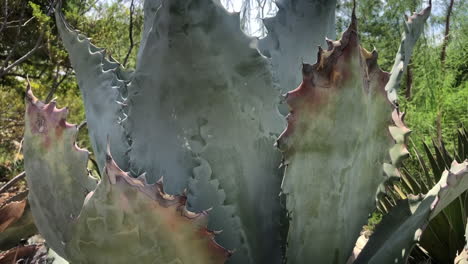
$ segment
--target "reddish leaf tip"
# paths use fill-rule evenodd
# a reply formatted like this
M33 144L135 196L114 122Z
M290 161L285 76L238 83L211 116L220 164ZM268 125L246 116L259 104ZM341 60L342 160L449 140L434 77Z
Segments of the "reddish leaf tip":
M143 174L136 178L131 177L130 175L119 168L109 152L106 156L105 177L108 177L110 184L123 184L135 188L140 192L145 194L150 199L156 202L158 206L165 208L175 207L177 212L184 218L190 221L194 221L194 224L199 225L198 229L201 235L209 239L209 244L210 249L215 255L224 257L226 259L232 255L232 251L230 251L217 244L213 237L218 233L215 231L211 231L206 228L207 219L210 209L197 213L189 211L186 206L187 198L185 195L172 195L165 193L163 185L163 176L154 184L148 184Z

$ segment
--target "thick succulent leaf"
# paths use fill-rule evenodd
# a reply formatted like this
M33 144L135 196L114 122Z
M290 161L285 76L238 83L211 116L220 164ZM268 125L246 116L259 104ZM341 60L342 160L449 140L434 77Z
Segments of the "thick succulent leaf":
M360 230L374 206L375 192L380 183L386 179L382 172L382 164L389 156L389 148L393 144L388 134L388 126L391 121L392 106L387 100L384 87L389 75L381 71L377 64L377 52L372 53L360 48L356 28L356 19L354 15L352 22L340 41L334 41L328 50L319 49L317 63L313 65L303 64L303 81L299 87L287 94L286 99L291 108L291 113L287 116L288 126L278 140L278 146L283 153L286 168L282 188L287 197L287 207L291 218L288 239L287 259L291 263L306 263L313 260L319 263L344 263L350 254ZM401 114L395 111L393 115L395 125L391 132L395 139L402 142L408 133L407 129L402 125ZM384 168L388 178L398 176L399 173L393 165L387 164ZM391 155L395 161L407 153L402 143L401 148L393 150Z
M369 239L365 234L361 234L358 238L354 247L351 255L348 259L346 263L347 264L351 264L354 262L361 252L366 245Z
M452 262L456 256L456 254L462 250L465 244L465 240L464 233L467 220L466 213L466 204L465 199L468 192L465 192L456 199L431 221L428 228L423 234L419 242L419 243L424 249L428 251L433 259L440 263L448 263ZM435 178L440 179L442 172L436 174L439 169L443 169L450 166L450 162L446 160L454 159L447 153L449 152L443 144L434 144L432 149L436 149L436 154L433 160L437 167L433 170ZM468 159L468 155L457 157L458 162ZM429 150L426 154L432 158L432 154ZM458 153L463 154L463 149L458 149ZM464 138L459 138L459 140L468 140L468 136Z
M404 113L399 112L397 105L388 101L389 96L385 89L390 77L388 73L381 71L377 64L377 51L369 52L360 48L357 34L356 19L353 13L350 26L339 41L328 41L328 50L319 49L317 63L313 65L303 64L303 80L300 86L287 94L286 100L292 110L287 118L288 126L278 140L278 145L283 154L286 167L282 188L287 197L287 208L291 216L288 244L287 259L292 263L302 263L312 260L322 263L336 263L345 262L352 250L354 242L375 205L375 193L368 190L378 190L377 195L385 191L383 183L400 177L399 167L403 159L409 155L406 144L410 131L403 123Z
M128 169L128 161L127 152L129 147L128 142L128 138L123 128L121 123L126 117L126 99L127 95L126 86L130 78L130 74L123 71L120 64L111 59L107 59L105 50L98 48L91 43L90 40L69 26L59 8L55 13L57 25L63 43L68 52L71 63L75 71L84 102L86 113L86 118L89 134L94 152L99 166L102 172L102 167L105 163L105 149L108 136L112 145L115 146L114 151L117 162L124 169Z
M300 61L313 61L314 52L310 52L312 47L324 45L326 37L333 39L335 38L335 18L336 0L297 1L287 0L280 0L275 2L278 7L278 11L275 17L265 19L264 23L268 31L268 35L259 41L259 50L266 56L270 58L277 83L283 93L291 90L299 84L302 79L299 71L295 70L300 68Z
M464 232L467 220L465 206L465 199L468 192L464 192L441 212L431 220L428 226L418 242L419 246L425 249L432 259L438 263L449 263L454 261L456 254L462 250L465 244ZM434 155L427 145L424 144L424 148L431 165L431 170L428 169L424 160L414 148L415 158L420 163L421 174L411 172L406 169L401 170L403 182L394 184L386 189L391 191L388 194L393 196L398 195L398 200L405 199L408 194L414 194L427 193L436 183L441 177L445 168L450 168L452 157L443 143L433 145L436 154ZM459 132L459 141L456 159L459 163L468 157L463 155L463 141L467 141L468 137L464 136ZM411 254L414 257L419 251L415 248ZM382 197L381 200L385 200L388 197ZM400 191L398 186L404 187Z
M206 160L199 158L199 166L193 169L194 178L190 180L188 198L191 207L199 210L203 208L211 208L210 212L209 225L211 229L223 231L216 238L225 248L235 249L235 254L229 259L229 263L252 263L252 256L248 243L242 242L247 238L246 230L244 230L240 219L236 214L236 208L232 205L223 205L227 195L220 187L219 180L212 178L213 174L211 168ZM204 193L198 193L202 191Z
M429 6L425 9L419 13L415 13L406 20L404 26L404 31L400 45L397 53L395 59L394 64L391 71L391 75L389 80L385 88L387 92L389 101L395 103L397 100L397 91L404 73L410 61L411 55L415 44L424 28L424 25L431 12L431 1L429 1Z
M141 60L145 59L145 54L141 52L143 51L145 46L147 45L146 41L148 40L148 36L152 30L154 22L155 15L158 8L160 7L162 0L146 0L148 1L144 1L144 21L143 28L142 39L140 43L140 48L139 52L137 56L137 61L141 61Z
M423 231L431 220L436 216L449 204L461 194L468 189L468 161L461 163L454 161L450 169L444 172L439 182L424 196L414 197L399 202L381 222L354 263L405 263L414 245L419 239Z
M160 177L164 176L166 192L179 195L191 182L188 197L191 208L199 210L209 207L227 217L212 217L209 225L228 233L234 232L232 236L219 236L222 246L233 245L236 250L234 260L239 255L245 255L241 263L273 263L280 259L278 226L280 214L279 193L280 179L278 167L280 155L273 147L275 137L280 133L283 122L277 110L279 91L274 89L268 63L254 48L250 48L252 41L240 31L238 14L229 14L222 7L210 0L164 1L154 16L154 22L149 33L143 37L139 60L129 91L129 111L128 126L132 140L130 156L132 174L137 175L147 172L149 182L153 183ZM195 176L193 172L202 160L204 169Z
M457 256L454 261L454 264L468 264L468 242L463 249ZM465 240L468 241L468 223L465 228Z
M144 176L137 179L131 177L117 166L112 157L108 154L103 177L95 191L89 194L79 216L75 222L72 239L66 246L67 258L73 263L195 263L202 264L223 263L231 253L214 242L214 233L205 228L207 214L204 212L197 214L187 211L185 206L186 196L172 196L164 193L161 181L153 185L148 185Z
M25 131L24 138L24 158L27 183L29 187L29 194L28 198L37 227L48 243L58 254L64 256L64 243L70 240L70 230L73 219L77 217L83 204L84 199L88 192L94 189L96 181L88 176L87 165L89 153L85 150L80 149L74 144L77 131L77 126L66 123L67 109L57 109L54 101L46 105L36 99L29 88L26 97Z
M468 249L465 247L457 256L454 261L454 264L468 264Z

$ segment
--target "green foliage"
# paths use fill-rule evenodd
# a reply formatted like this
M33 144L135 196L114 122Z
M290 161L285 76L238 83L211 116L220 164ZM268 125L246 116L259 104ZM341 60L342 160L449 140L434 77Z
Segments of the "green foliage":
M446 9L449 1L435 2L437 8L430 19L430 25L426 27L422 40L416 45L410 65L412 74L411 80L406 76L401 84L399 102L401 109L407 113L406 123L414 132L412 138L420 150L423 142L428 143L434 138L454 138L454 132L462 125L466 127L468 123L468 88L467 84L468 68L466 57L468 51L467 16L468 6L461 1L455 1L450 22L450 37L445 65L441 63L440 56L446 16ZM423 1L416 0L406 1L393 0L387 1L361 0L357 7L357 15L363 18L359 28L361 41L366 48L376 47L379 52L379 65L385 70L389 70L393 62L393 57L398 47L398 40L402 34L403 14L409 9L412 13L421 6ZM337 29L340 33L350 20L349 14L352 7L352 1L341 0L337 7ZM407 90L410 85L411 97L407 99ZM445 143L450 147L454 144L450 141Z
M36 0L28 1L24 0L8 1L8 12L7 21L19 21L26 25L19 27L10 26L0 32L0 50L5 51L4 57L0 57L1 64L11 64L32 49L43 33L40 49L35 52L28 59L0 78L0 153L0 180L14 176L23 170L23 163L21 151L22 144L24 118L21 109L24 109L24 93L27 75L37 96L45 100L50 92L54 90L53 97L70 108L69 121L80 124L85 118L84 106L67 54L58 38L55 20L51 18L51 11L50 1ZM130 45L128 34L129 28L130 1L121 1L109 3L96 3L96 1L84 1L72 0L67 2L63 9L71 22L79 22L79 26L87 31L97 44L108 46L109 53L119 60L123 62ZM136 0L133 16L133 33L134 45L139 45L143 18L141 1ZM85 128L79 134L77 143L81 146L90 148L91 145ZM134 68L137 49L133 47L127 65Z
M467 43L468 39L466 36L459 39L453 39L448 48L445 68L440 61L440 47L434 47L427 43L423 43L415 52L413 63L413 95L411 99L406 99L402 100L402 104L408 115L407 124L412 127L415 134L420 135L412 138L420 149L422 142L428 143L435 137L450 138L454 138L456 129L461 126L467 126L468 124L468 84L465 73L467 68L466 58L460 57L460 54L467 54ZM453 146L453 141L449 141L445 143L449 146ZM440 118L440 125L436 124ZM441 130L439 135L438 126Z
M364 230L367 231L372 232L374 231L376 226L381 222L383 215L380 211L374 211L370 217L369 218L367 225L364 226Z
M65 16L72 26L86 32L87 37L91 38L94 44L101 47L106 47L108 55L112 57L121 63L123 63L130 46L129 32L130 0L119 0L110 2L99 2L94 5L91 11L84 15L77 11L81 5L74 4L67 1L67 7L64 11ZM143 15L142 0L134 0L135 7L132 20L132 37L134 41L134 47L130 56L129 62L124 66L127 68L135 68L136 62L137 47L139 46L142 31L143 19Z

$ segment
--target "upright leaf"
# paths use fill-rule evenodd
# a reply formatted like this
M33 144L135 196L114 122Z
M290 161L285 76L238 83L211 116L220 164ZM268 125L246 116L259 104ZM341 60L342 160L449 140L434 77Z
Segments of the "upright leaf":
M106 59L106 53L104 49L100 49L93 45L87 37L72 29L66 22L59 7L55 13L58 29L64 45L68 52L73 67L76 73L78 84L82 94L86 112L86 119L90 138L97 161L101 171L105 163L105 149L108 136L110 138L111 144L115 146L114 151L116 158L118 164L126 170L128 167L128 159L127 154L129 146L129 139L122 126L121 122L126 119L127 113L126 107L127 93L126 89L127 83L130 79L130 74L123 71L120 64L111 59Z
M108 152L103 178L94 191L90 193L79 216L74 223L72 240L66 245L67 258L73 263L173 263L220 264L224 263L231 253L214 242L214 233L205 228L208 213L204 212L198 214L186 211L186 196L172 196L165 193L161 181L153 185L148 185L144 177L137 179L131 177L120 169Z
M85 197L96 186L96 180L89 177L87 171L88 151L79 148L74 144L77 132L77 127L66 122L66 117L68 112L67 108L57 109L55 102L45 104L36 99L29 88L26 97L24 148L26 179L29 187L29 194L28 198L37 228L47 241L50 246L61 256L65 256L65 245L71 238L71 227L74 220L80 213Z
M387 91L389 101L396 104L397 98L397 92L400 85L400 82L407 67L410 61L411 55L415 44L418 39L424 28L424 24L429 16L431 9L431 1L429 1L429 6L421 12L415 13L406 20L404 24L404 31L400 45L397 53L395 57L395 61L390 73L391 73L390 78L388 82L385 87L385 91Z
M322 263L344 263L352 251L354 242L375 205L375 190L385 192L382 182L401 177L398 169L403 159L409 155L406 144L410 131L403 123L404 114L400 112L394 103L388 101L389 95L385 89L391 77L377 66L377 51L369 52L359 46L356 19L353 12L351 25L343 34L341 40L330 42L327 50L319 49L317 61L314 65L304 64L302 70L303 80L299 87L287 94L286 99L291 111L287 118L288 126L278 140L278 145L283 154L286 167L282 188L287 197L287 209L291 216L288 238L287 260L291 263L305 263L311 260ZM430 9L426 9L420 14L414 15L426 17ZM418 22L417 27L424 25Z
M383 263L405 263L414 245L420 238L422 233L427 226L429 221L439 214L442 210L468 188L468 160L461 163L454 161L451 166L450 170L444 171L440 180L427 194L400 201L381 222L354 263Z
M336 0L297 1L285 0L274 1L278 7L277 15L271 18L264 19L264 23L268 31L268 35L259 41L259 48L264 55L270 58L276 82L284 93L291 90L301 82L301 77L299 71L295 70L300 68L300 61L312 61L314 55L310 48L326 44L325 38L335 39L335 18Z
M280 259L280 237L278 229L280 215L279 194L280 179L278 167L280 155L273 147L275 137L280 134L282 121L278 113L279 91L274 89L268 62L252 46L253 39L247 37L240 29L238 14L229 14L218 4L210 0L164 1L154 15L152 9L145 9L146 17L154 17L153 26L147 26L149 32L144 34L134 77L129 88L129 112L128 127L132 142L130 155L132 175L137 175L146 172L150 183L163 176L166 191L171 194L179 194L188 187L188 202L192 208L199 210L213 207L213 214L221 217L210 217L210 226L224 231L219 240L223 246L232 245L236 250L232 261L244 263L274 263ZM200 167L194 175L193 170Z

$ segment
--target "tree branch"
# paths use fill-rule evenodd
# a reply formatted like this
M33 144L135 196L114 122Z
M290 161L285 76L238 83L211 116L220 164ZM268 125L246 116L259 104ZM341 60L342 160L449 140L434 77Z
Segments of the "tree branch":
M412 95L412 87L413 77L411 63L411 59L410 62L407 67L406 72L406 83L405 98L408 100L410 100Z
M16 49L18 45L17 41L21 33L22 27L18 27L16 33L15 37L15 41L16 45L14 46L13 47L5 59L2 65L2 68L0 68L0 74L1 74L3 69L8 66L8 63L11 58L15 52ZM25 17L24 16L25 9L22 9L20 16L20 20L21 20ZM3 75L0 75L0 79L1 77Z
M65 73L61 79L58 82L54 81L55 83L51 89L49 93L46 98L45 103L49 103L51 101L56 90L60 85L68 76L68 68ZM58 69L57 72L57 76L58 78L59 71Z
M41 47L41 45L44 33L42 33L37 40L35 46L28 52L20 58L11 64L6 67L2 67L0 70L0 78L1 78L19 64L26 60L27 59L37 50Z
M6 191L13 186L18 182L24 178L25 178L26 174L24 171L22 172L13 178L5 184L4 185L0 187L0 194Z
M5 0L4 3L4 20L2 26L0 28L0 32L2 32L5 27L7 23L8 9L8 0Z
M445 64L446 54L446 50L449 40L450 23L450 19L453 7L454 1L455 0L450 0L449 6L447 10L447 13L446 18L444 40L442 46L441 56L441 60L442 66Z

